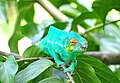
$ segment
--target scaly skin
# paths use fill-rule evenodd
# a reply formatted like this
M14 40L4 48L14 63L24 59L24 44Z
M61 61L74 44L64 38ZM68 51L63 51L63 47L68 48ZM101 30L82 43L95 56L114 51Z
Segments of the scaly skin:
M64 72L69 72L73 73L74 71L74 69L77 64L76 56L79 55L85 51L87 47L87 42L83 37L78 34L73 32L69 32L69 33L62 30L57 29L56 27L50 26L47 36L42 40L41 41L39 45L40 49L41 50L50 56L52 56L53 57L55 61L58 66L62 65L67 66L65 65L70 65L69 67L64 70Z

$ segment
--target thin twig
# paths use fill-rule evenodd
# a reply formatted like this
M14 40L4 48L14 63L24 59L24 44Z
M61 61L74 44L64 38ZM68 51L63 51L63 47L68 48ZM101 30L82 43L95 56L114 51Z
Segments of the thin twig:
M86 34L90 32L99 28L103 26L103 24L99 24L95 26L95 27L87 29L84 34ZM120 21L120 19L118 20L117 20L105 23L105 25L111 24L116 22Z
M0 50L0 55L2 55L8 57L9 55L13 55L14 57L18 58L22 57L18 54L14 53L9 53L1 51Z
M70 73L68 72L64 73L67 75L71 83L75 83L75 82L72 77ZM64 71L66 69L65 66L62 65L61 67Z
M16 60L16 62L20 62L27 61L34 61L42 59L46 59L53 60L53 58L51 57L35 57L33 58L22 58L18 60Z
M40 57L36 57L32 58L23 58L15 61L17 62L30 61L40 60L42 58Z

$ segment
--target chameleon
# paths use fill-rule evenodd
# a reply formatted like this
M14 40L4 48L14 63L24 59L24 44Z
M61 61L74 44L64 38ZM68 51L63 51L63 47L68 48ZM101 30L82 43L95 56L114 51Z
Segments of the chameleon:
M84 38L80 35L72 31L70 32L66 32L57 28L53 26L50 26L48 32L48 33L40 42L38 46L39 46L41 51L42 51L48 55L54 58L55 62L58 65L56 66L60 66L63 65L68 67L63 71L65 72L69 72L73 73L76 65L77 65L77 61L76 58L77 56L83 54L81 53L85 52L88 46L88 44L85 38Z

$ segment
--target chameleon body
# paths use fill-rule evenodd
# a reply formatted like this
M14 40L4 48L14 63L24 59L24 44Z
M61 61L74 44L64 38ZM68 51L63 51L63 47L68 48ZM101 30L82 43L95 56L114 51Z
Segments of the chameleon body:
M74 71L74 69L77 64L76 56L79 55L85 51L87 47L87 42L83 37L78 34L74 32L66 32L62 30L55 28L57 27L51 26L50 27L48 33L44 39L42 40L41 41L39 45L40 49L41 50L50 56L52 56L53 57L55 61L58 66L63 65L67 66L69 65L69 67L68 67L63 71L65 72L69 72L73 73Z

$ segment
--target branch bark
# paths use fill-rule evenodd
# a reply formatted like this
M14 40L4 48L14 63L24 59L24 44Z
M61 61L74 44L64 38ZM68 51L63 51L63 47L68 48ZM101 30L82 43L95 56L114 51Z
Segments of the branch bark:
M91 52L87 52L83 53L89 56L92 56L99 59L105 63L106 64L110 65L111 64L115 64L113 65L117 64L120 64L120 51L119 53L111 52L99 52L93 51ZM20 58L20 60L15 60L18 62L27 61L29 61L34 60L32 61L37 60L42 59L40 57L28 58L21 58L21 56L17 54L13 53L8 53L1 51L0 50L0 55L2 55L8 57L10 55L12 55L16 57L16 58ZM53 60L53 58L51 57L44 57L47 59Z
M106 64L110 65L111 64L120 64L120 53L110 52L85 52L84 54L91 56L92 56L99 59Z
M35 1L39 4L47 11L58 20L61 21L69 20L68 19L68 17L61 12L53 5L48 1L50 0L37 0Z
M14 53L9 53L1 51L0 50L0 55L2 55L6 57L9 57L7 56L12 55L17 58L21 58L22 57L18 54Z

